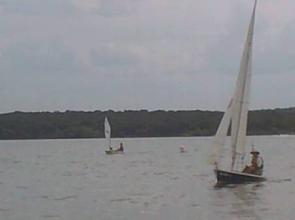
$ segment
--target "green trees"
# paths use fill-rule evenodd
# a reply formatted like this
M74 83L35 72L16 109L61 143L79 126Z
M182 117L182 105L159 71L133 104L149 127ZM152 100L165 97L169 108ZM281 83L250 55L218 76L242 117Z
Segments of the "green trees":
M102 138L104 135L103 121L105 116L108 116L112 129L112 137L159 137L163 136L167 137L176 136L207 136L214 135L222 116L222 112L206 111L161 111L163 110L153 111L142 110L134 111L110 111L99 111L89 112L77 111L55 112L16 112L4 114L0 114L0 139L28 139L63 138ZM269 135L286 133L291 134L295 134L295 108L290 108L286 109L265 110L251 111L249 114L249 120L248 135Z

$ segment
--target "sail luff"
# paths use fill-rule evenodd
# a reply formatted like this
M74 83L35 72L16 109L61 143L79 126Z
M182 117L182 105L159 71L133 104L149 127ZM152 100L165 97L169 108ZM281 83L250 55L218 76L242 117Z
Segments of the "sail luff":
M247 38L245 43L242 57L240 66L240 70L236 85L235 93L233 99L233 104L232 123L231 132L232 140L231 138L232 154L232 158L231 169L234 170L236 165L236 158L238 154L243 164L243 159L246 137L247 119L248 115L249 95L251 76L252 54L252 49L254 29L255 18L255 14L257 1L255 2L248 31Z
M108 148L111 148L111 128L109 123L107 117L105 117L104 125L105 133L106 145L107 143Z

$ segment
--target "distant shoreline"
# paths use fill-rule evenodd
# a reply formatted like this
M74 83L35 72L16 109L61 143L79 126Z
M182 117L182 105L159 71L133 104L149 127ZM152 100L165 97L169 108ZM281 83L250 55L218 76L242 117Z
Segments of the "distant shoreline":
M56 140L56 141L79 140L104 140L104 138L98 138L92 137L94 138L47 138L23 139L0 139L0 141L52 141ZM183 138L199 138L197 139L206 138L212 138L215 136L180 136L176 137L116 137L111 139L113 140L124 141L124 139L153 139L164 138L162 139L169 138L176 138L174 139ZM279 137L286 138L288 137L295 138L295 134L292 134L288 135L249 135L246 137Z
M112 137L117 138L145 138L149 137L153 138L160 137L204 137L213 136L224 112L214 111L190 110L172 111L156 110L158 111L137 110L115 111L110 110L108 111L85 111L45 112L16 112L0 114L0 140L6 140L63 139L104 138L103 125L104 116L108 116L112 129ZM290 135L295 134L295 108L283 108L285 109L262 110L249 111L248 135Z

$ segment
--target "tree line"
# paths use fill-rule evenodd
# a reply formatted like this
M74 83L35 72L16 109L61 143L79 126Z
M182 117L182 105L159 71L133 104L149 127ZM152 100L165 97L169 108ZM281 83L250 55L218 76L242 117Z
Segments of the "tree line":
M224 112L195 110L189 111L166 111L160 110L156 111L138 110L114 111L94 111L90 112L78 111L52 112L16 112L0 114L0 139L46 139L69 138L104 138L104 119L107 115L112 128L112 137L167 137L190 136L209 136L214 135ZM287 134L295 134L295 108L288 108L284 109L262 110L249 111L248 135L264 135Z

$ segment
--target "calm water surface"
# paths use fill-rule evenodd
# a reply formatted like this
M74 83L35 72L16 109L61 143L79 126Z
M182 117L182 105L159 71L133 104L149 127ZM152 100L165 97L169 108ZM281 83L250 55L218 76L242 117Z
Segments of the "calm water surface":
M258 219L276 220L280 219L293 220L295 215L295 159L295 136L277 137L251 137L251 143L254 142L265 158L265 176L269 178L268 182L220 188L214 187L215 179L212 168L207 161L211 152L211 138L179 138L113 139L116 146L122 140L125 146L126 151L125 155L105 155L104 139L67 140L9 141L0 141L0 220L37 220L48 219L57 220L147 220L154 219L184 220L194 219L201 220L240 219L247 220ZM179 153L180 145L186 145L187 153Z

